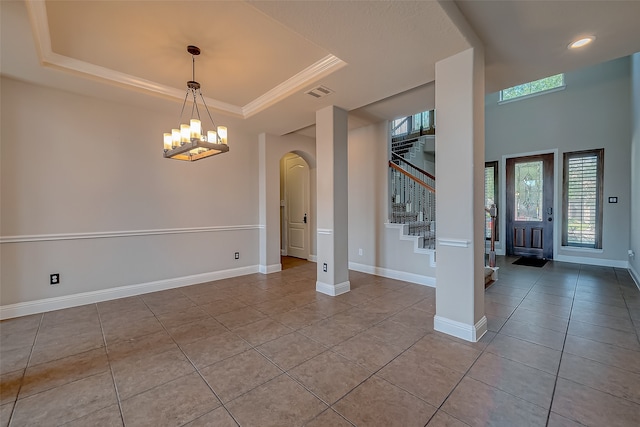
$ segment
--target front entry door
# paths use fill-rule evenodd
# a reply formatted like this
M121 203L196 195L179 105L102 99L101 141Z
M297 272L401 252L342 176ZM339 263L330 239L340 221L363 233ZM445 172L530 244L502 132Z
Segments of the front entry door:
M309 168L306 162L299 156L290 156L285 159L285 192L286 214L287 238L287 255L300 258L307 259L309 255L309 235L308 231L309 213Z
M506 159L506 255L523 256L549 259L553 259L553 200L554 154L549 154L538 155Z

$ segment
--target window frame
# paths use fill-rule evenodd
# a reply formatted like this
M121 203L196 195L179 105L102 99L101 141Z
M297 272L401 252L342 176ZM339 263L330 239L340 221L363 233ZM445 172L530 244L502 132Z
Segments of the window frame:
M494 173L493 172L494 184L494 203L496 206L496 215L499 211L499 198L500 194L499 187L499 161L493 161L485 162L485 177L486 175L486 169L489 167L493 167ZM495 219L495 226L494 224L495 232L495 241L498 242L499 240L499 215L497 215ZM490 241L491 239L485 235L485 240ZM485 188L485 201L486 199L486 186Z
M591 249L598 250L602 249L603 198L604 176L604 148L567 152L563 153L563 210L562 233L562 246L567 248L586 249ZM571 158L590 157L595 156L597 161L596 170L596 212L595 229L594 244L581 244L571 243L568 241L569 213L569 200L568 189L569 185L568 176L569 170L568 165Z
M524 83L520 85L516 85L508 88L503 89L499 91L499 95L498 106L503 104L530 98L538 96L563 90L566 88L565 73L560 73L554 75L545 77L540 79ZM534 92L506 99L504 99L504 92L517 87L526 85L530 85L537 82L554 77L557 76L561 76L562 80L562 84L558 86L552 88Z

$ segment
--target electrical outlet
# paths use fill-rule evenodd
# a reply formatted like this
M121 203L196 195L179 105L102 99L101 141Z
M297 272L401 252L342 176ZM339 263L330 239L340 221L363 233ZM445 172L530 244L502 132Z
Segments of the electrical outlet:
M235 252L235 256L234 254L236 260L238 260L240 256L239 252Z
M361 248L360 247L358 252L359 256L362 256L363 254L363 249Z
M327 272L327 263L323 263L323 272Z
M50 285L56 285L60 283L60 274L58 273L53 273L55 274L50 274Z

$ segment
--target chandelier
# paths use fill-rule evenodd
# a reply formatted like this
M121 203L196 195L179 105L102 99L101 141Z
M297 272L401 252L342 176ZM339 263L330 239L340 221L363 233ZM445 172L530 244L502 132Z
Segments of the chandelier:
M192 80L187 82L187 89L180 116L181 123L187 102L192 97L191 113L189 124L180 123L179 128L172 129L170 133L164 133L164 157L179 160L194 161L229 151L227 143L227 128L223 126L216 127L207 106L201 91L199 82L195 81L195 56L199 55L201 51L198 47L189 45L186 50L192 55ZM211 130L204 131L197 102L198 94L202 101L211 124Z

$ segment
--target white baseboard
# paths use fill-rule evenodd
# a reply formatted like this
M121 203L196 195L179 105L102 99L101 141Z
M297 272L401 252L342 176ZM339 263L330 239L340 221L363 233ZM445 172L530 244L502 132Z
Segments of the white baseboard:
M285 249L281 249L281 256L287 256L287 251Z
M639 291L640 291L640 275L629 263L629 267L628 269L632 278L634 281Z
M265 265L259 265L258 272L262 273L263 274L269 274L277 272L282 271L282 264L278 263L279 264Z
M567 262L572 263L593 265L596 266L614 267L621 268L629 268L629 263L625 260L616 260L606 259L587 257L571 256L565 255L557 255L554 261Z
M470 342L476 342L481 339L483 335L487 332L487 320L484 315L475 325L471 325L452 320L441 316L435 315L434 318L434 329L440 332L442 332Z
M350 291L350 283L351 282L347 281L334 285L329 284L318 281L316 283L316 291L328 295L333 296L337 296Z
M312 254L311 253L307 259L308 261L313 262L317 262L317 255Z
M365 273L408 282L433 287L437 286L435 277L426 276L417 274L394 270L373 266L351 262L349 262L349 269Z
M202 283L251 274L259 272L257 266L244 267L162 280L118 287L69 295L0 306L0 320L68 308L105 301L187 286Z

